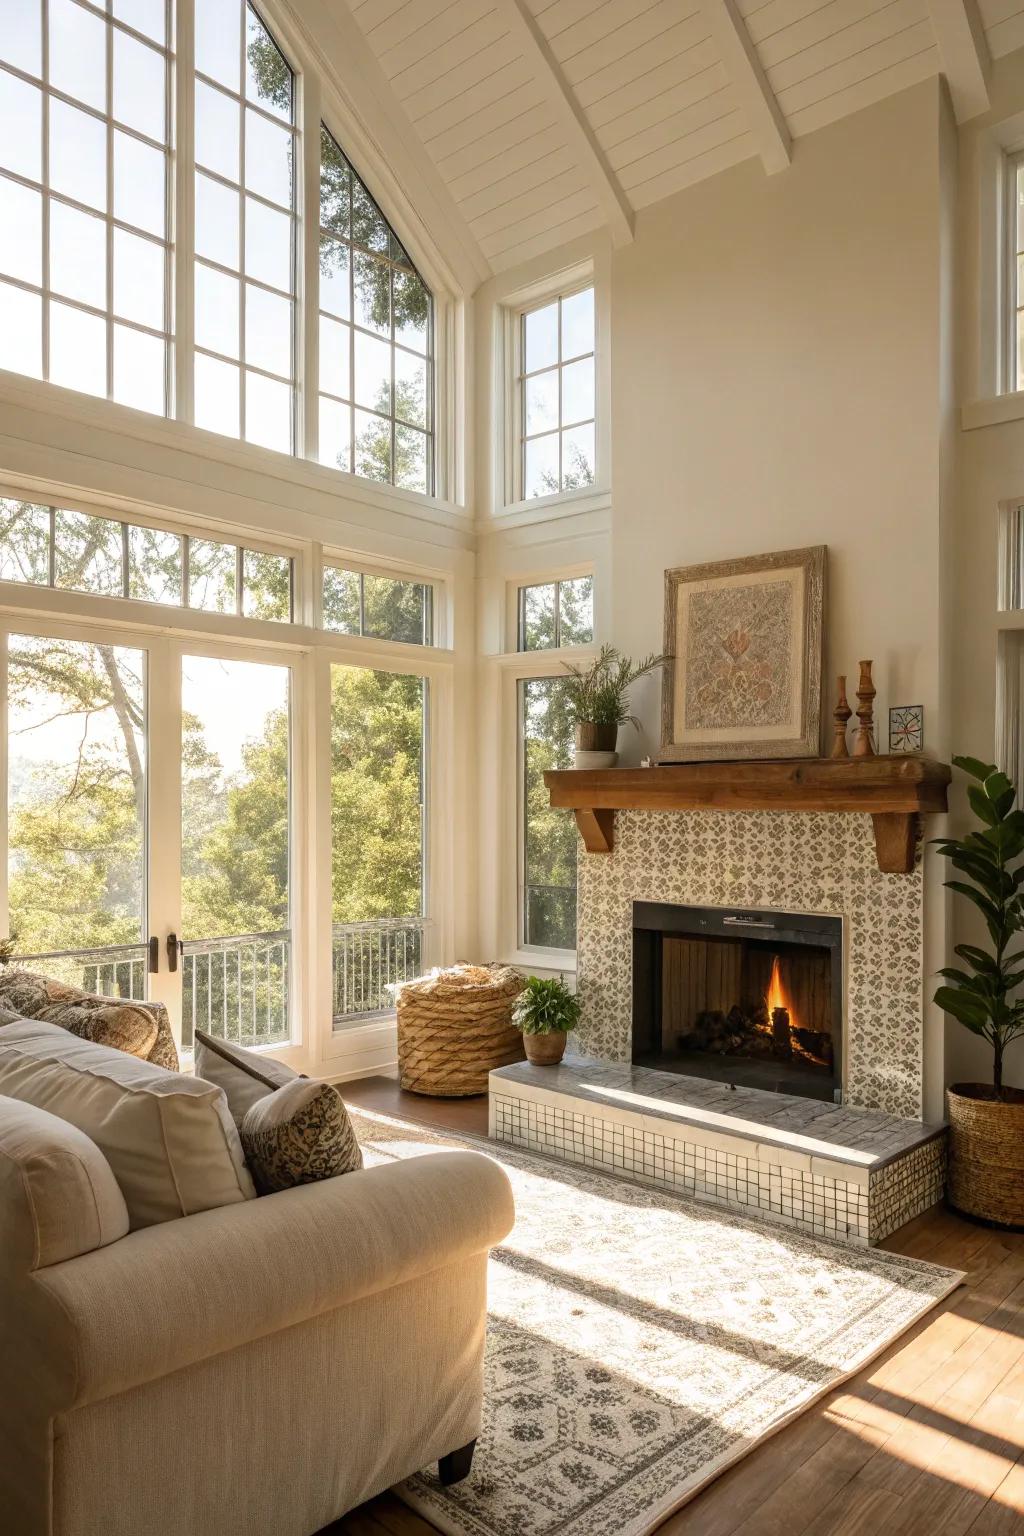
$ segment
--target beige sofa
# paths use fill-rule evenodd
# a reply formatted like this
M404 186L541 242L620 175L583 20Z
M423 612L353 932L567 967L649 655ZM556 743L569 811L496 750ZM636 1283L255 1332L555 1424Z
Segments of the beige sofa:
M480 1419L487 1251L513 1224L512 1194L502 1170L477 1153L442 1151L257 1198L238 1188L233 1203L139 1226L111 1165L137 1176L123 1144L106 1155L84 1129L91 1107L57 1115L54 1073L67 1068L86 1084L103 1071L104 1048L75 1040L70 1067L62 1059L62 1042L13 1025L0 1078L0 1503L3 1536L310 1536L357 1504L436 1461L446 1481L465 1474ZM43 1089L31 1062L49 1052ZM187 1108L198 1114L203 1089L193 1086ZM116 1117L104 1101L101 1140Z

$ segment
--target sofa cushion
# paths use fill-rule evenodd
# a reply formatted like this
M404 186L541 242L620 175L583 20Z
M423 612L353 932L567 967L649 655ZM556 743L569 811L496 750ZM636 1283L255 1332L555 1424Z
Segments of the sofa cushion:
M197 1076L222 1088L235 1123L240 1126L247 1112L257 1101L298 1078L299 1074L268 1056L217 1038L199 1028L195 1029L195 1071Z
M298 1077L255 1103L246 1114L240 1128L243 1151L259 1193L266 1194L347 1173L362 1167L362 1154L343 1100L333 1085Z
M160 1004L123 1000L85 992L32 971L4 968L0 972L0 1004L23 1017L40 1019L59 1026L79 1037L147 1059L172 1071L178 1071L178 1058L165 1008Z
M33 1020L0 1028L0 1093L35 1105L77 1126L99 1147L109 1163L124 1197L133 1229L253 1198L255 1191L243 1159L238 1135L221 1091L209 1083L171 1072L132 1056L80 1039L45 1021Z
M107 1161L95 1143L73 1125L33 1105L0 1096L0 1185L8 1187L3 1199L5 1249L15 1249L30 1270L46 1267L97 1249L126 1236L130 1226L125 1201Z

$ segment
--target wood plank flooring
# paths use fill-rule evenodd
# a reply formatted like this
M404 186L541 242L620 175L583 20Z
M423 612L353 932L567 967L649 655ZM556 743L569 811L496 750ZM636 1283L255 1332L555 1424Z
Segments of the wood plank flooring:
M886 1241L883 1247L967 1271L967 1282L882 1357L756 1449L661 1526L658 1536L1024 1536L1024 1234L1007 1234L972 1225L937 1206ZM457 1131L486 1133L486 1099L430 1100L401 1092L393 1079L373 1078L340 1086L350 1102ZM434 1536L434 1528L388 1493L354 1511L331 1528L331 1536Z

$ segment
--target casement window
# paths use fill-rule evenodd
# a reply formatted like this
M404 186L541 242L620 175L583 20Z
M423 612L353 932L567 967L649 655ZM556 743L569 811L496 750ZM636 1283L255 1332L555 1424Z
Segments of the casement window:
M0 13L0 366L161 415L169 411L171 370L168 169L171 138L169 8L162 0L119 0L108 15L102 6L66 0L18 0Z
M194 23L194 68L174 82L174 7L171 0L6 0L0 8L0 366L287 454L307 453L346 473L425 495L435 493L435 309L433 296L389 222L327 126L307 145L301 132L299 40L281 41L269 17L248 0L176 0L180 21ZM302 326L298 278L307 241L319 252L319 281L305 292L318 323ZM319 156L321 201L301 206L304 156ZM174 337L175 293L183 336ZM172 209L180 234L172 240Z
M321 462L365 478L424 493L433 491L433 299L389 224L325 125L321 130L319 265L319 454Z
M518 597L517 650L524 651L590 644L593 639L593 576L588 575L579 577L519 587Z
M573 755L573 731L560 681L557 677L522 678L518 685L520 813L519 866L520 908L520 938L524 947L573 951L576 945L576 880L577 832L572 812L551 807L543 776L546 770L572 767Z
M323 624L325 629L338 633L427 646L434 644L434 592L431 584L413 580L397 578L325 564L323 575Z
M595 329L594 289L592 285L523 311L519 318L516 379L519 440L516 499L538 498L592 485L596 480Z
M243 617L291 622L293 615L293 560L285 555L63 508L0 497L0 580L27 583L107 597L126 598Z

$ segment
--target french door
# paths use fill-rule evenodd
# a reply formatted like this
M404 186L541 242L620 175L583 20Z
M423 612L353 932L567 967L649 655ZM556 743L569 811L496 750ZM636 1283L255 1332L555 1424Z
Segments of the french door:
M15 953L27 964L90 991L164 1001L183 1047L190 1050L197 1026L245 1045L284 1045L292 1039L293 785L292 713L298 663L289 653L98 630L82 625L11 625L3 634L3 739L7 845L1 876Z

